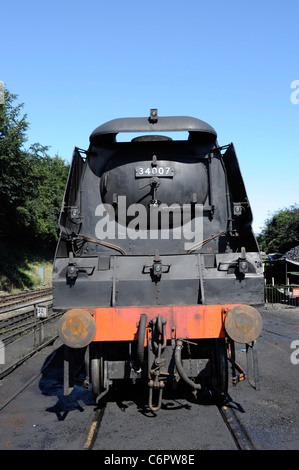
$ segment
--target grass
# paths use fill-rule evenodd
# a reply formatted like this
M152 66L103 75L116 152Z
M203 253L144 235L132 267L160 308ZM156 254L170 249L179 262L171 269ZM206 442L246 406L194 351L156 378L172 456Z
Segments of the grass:
M12 242L2 242L0 244L0 291L10 292L43 285L51 285L52 279L52 266L54 254L51 250L27 248ZM44 283L38 275L38 267L44 267Z

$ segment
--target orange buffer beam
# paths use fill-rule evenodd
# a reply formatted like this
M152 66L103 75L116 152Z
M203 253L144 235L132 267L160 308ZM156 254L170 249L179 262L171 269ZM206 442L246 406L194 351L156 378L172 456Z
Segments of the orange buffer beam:
M159 314L167 320L166 327L167 340L172 338L172 328L175 328L175 334L176 338L217 338L225 336L224 323L225 315L230 309L239 304L231 304L229 305L207 305L175 306L125 307L85 309L94 317L96 325L96 332L93 341L128 341L137 340L138 327L141 314L147 314L147 327L149 321L154 318Z

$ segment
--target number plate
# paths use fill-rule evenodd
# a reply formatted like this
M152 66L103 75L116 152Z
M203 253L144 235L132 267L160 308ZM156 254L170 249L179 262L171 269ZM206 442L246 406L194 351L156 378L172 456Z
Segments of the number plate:
M139 166L135 168L135 176L138 177L150 177L154 176L165 177L173 177L174 175L174 168L169 166L152 166L154 167L147 165L149 166Z
M45 306L38 306L36 307L37 317L40 318L46 318L47 316L47 307Z

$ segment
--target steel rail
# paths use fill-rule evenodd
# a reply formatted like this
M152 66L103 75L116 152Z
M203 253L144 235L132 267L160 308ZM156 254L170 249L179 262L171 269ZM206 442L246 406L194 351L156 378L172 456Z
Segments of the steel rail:
M44 318L38 318L36 314L36 306L46 303L44 301L41 301L32 303L33 309L28 312L25 312L25 317L27 315L27 320L33 317L29 323L25 324L26 318L20 321L20 325L15 326L16 331L9 334L7 334L12 328L12 324L7 325L6 335L4 326L4 335L2 331L0 339L5 346L6 347L14 343L14 341L24 338L28 335L33 333L33 342L31 346L31 350L25 356L19 355L19 357L5 369L0 372L0 380L7 375L26 360L41 349L45 347L58 337L57 333L52 333L50 338L45 341L44 334L44 330L45 324L50 323L58 319L65 311L61 311L54 313L53 312ZM18 323L18 314L15 317L15 323ZM49 304L47 308L51 308L53 304ZM23 316L24 312L19 315ZM1 319L0 324L1 326Z
M220 414L228 428L228 429L232 436L234 440L238 450L257 450L251 438L249 433L239 419L231 403L228 401L218 405L217 404Z
M11 309L15 306L19 307L21 305L27 300L34 299L41 299L50 295L52 295L52 288L44 288L39 290L16 294L12 294L11 296L4 296L0 297L0 313L4 313L4 311Z

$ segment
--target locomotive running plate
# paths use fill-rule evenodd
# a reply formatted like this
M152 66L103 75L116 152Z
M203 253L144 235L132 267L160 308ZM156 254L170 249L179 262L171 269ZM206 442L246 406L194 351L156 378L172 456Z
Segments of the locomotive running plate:
M138 177L150 177L154 176L167 177L173 177L174 175L174 168L169 166L152 166L148 165L144 166L142 165L135 168L135 176Z

